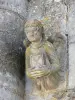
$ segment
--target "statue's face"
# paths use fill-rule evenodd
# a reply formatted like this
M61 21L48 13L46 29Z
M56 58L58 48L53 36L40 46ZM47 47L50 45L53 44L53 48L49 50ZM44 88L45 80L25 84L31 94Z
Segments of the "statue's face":
M29 41L32 42L36 42L40 40L42 36L41 37L41 33L39 29L36 28L38 27L27 27L26 30L26 35Z

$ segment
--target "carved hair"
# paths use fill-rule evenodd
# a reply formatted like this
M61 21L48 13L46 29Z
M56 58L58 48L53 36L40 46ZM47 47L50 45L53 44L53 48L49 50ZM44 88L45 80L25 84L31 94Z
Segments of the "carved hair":
M26 34L26 30L25 29L29 27L36 27L36 30L39 30L41 35L42 35L42 39L45 39L44 29L42 23L36 19L32 20L28 20L25 24L24 27L24 31ZM26 37L26 40L24 40L24 45L27 47L30 43L28 39Z

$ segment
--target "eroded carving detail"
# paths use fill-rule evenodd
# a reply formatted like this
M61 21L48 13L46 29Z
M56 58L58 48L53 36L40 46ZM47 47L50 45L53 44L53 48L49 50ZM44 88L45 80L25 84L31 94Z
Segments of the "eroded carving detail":
M45 95L49 93L56 93L58 88L59 91L62 86L59 85L63 83L61 83L61 78L59 73L60 71L60 66L61 68L60 63L58 57L55 51L55 49L52 43L47 41L45 38L44 34L44 30L42 25L41 22L35 19L31 21L27 21L25 25L25 29L26 35L28 39L30 42L30 43L26 50L26 75L32 80L33 84L33 92L35 92L35 90L40 92L40 95L42 92L44 96ZM63 95L64 91L63 93L60 94Z

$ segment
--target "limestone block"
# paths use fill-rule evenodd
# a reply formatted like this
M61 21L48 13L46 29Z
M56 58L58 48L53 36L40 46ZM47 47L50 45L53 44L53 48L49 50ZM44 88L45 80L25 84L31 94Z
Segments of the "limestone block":
M67 41L64 44L66 45L62 45L64 46L64 50L62 47L58 49L58 52L61 51L60 53L62 53L62 55L60 55L62 60L61 59L62 67L64 66L64 63L66 67L69 68L69 76L66 78L68 78L67 82L68 80L68 86L70 87L67 87L71 89L75 87L75 67L74 69L75 63L75 56L74 58L75 52L75 23L74 25L75 21L75 1L73 0L38 0L39 3L35 2L37 1L32 0L30 3L29 10L29 18L35 18L42 19L43 25L44 23L45 33L47 37L53 35L53 37L54 37L56 33L68 34L69 35L69 48L68 48L67 49L67 53L66 50L66 46L68 47L66 44ZM73 100L72 97L72 95L68 95L70 96L66 96L64 100ZM67 57L64 58L64 54L66 57L66 55L69 51L69 60L68 58L68 54ZM65 61L68 59L67 66L65 62ZM73 95L73 90L72 93ZM62 52L61 50L62 48ZM69 66L68 64L69 62ZM32 100L32 98L30 99ZM59 53L58 54L59 56ZM63 58L65 59L62 59Z

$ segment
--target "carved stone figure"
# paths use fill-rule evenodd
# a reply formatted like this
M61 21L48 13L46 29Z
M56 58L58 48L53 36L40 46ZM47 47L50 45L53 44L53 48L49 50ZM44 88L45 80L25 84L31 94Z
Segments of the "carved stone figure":
M55 49L52 43L49 42L45 39L43 26L40 21L39 21L35 19L34 20L28 21L27 21L25 25L25 29L26 35L28 39L30 42L30 43L26 50L26 74L28 78L32 80L33 84L33 91L36 92L38 91L41 95L42 92L44 96L45 95L48 93L52 92L52 93L56 92L58 87L59 87L60 81L61 79L59 74L60 68L60 64L59 60L55 51ZM34 91L35 90L37 91Z

